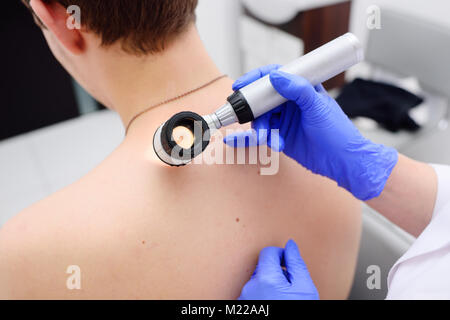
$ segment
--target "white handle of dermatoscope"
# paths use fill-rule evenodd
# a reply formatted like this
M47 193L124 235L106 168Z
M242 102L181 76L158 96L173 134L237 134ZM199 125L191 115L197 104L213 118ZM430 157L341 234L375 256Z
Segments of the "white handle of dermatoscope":
M326 81L364 60L364 51L360 42L356 36L350 33L348 33L340 37L309 53L299 58L280 69L285 72L304 77L314 86ZM270 111L276 107L287 101L272 86L269 76L266 76L240 90L246 99L252 111L255 118L256 118Z

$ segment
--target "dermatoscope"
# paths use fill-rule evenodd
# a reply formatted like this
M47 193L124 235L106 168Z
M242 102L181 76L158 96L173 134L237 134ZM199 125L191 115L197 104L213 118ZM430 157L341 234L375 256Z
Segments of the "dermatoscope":
M235 123L246 124L288 101L273 88L269 76L266 76L235 92L227 99L227 103L212 114L204 116L191 112L182 112L175 115L157 129L154 136L153 146L155 152L161 161L171 166L183 166L189 163L196 157L205 151L209 144L212 130L219 129ZM304 77L314 86L326 81L343 72L364 60L364 50L358 38L350 32L340 37L280 68L284 72Z

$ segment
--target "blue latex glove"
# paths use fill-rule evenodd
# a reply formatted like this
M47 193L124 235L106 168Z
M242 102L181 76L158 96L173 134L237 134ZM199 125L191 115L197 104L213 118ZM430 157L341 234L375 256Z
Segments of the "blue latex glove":
M318 300L319 296L318 292L310 276L307 268L294 241L290 240L286 245L285 249L270 247L266 248L261 251L258 264L254 273L251 279L244 287L238 300ZM283 267L287 268L284 271Z
M357 198L365 201L377 197L381 194L390 175L398 160L397 150L376 144L364 138L342 110L335 100L330 97L321 84L314 88L306 79L279 71L277 65L270 65L246 74L234 84L233 89L237 90L253 82L270 73L270 78L273 86L288 102L254 121L252 132L231 135L225 138L225 143L231 146L250 146L267 144L277 151L283 151L286 155L295 160L313 173L328 177L350 192ZM270 129L279 129L279 139L273 139ZM280 141L272 144L272 141Z

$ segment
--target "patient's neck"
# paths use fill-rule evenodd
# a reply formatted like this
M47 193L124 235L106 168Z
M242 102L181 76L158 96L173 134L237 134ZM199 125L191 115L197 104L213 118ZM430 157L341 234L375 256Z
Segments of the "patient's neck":
M127 126L129 122L135 115L151 106L172 98L198 87L221 75L218 69L206 51L195 27L195 25L177 39L168 47L162 53L145 57L123 56L116 59L115 65L108 81L108 93L111 105L119 114L124 125ZM131 126L130 133L145 124L145 127L153 127L165 117L169 117L178 108L173 104L169 106L161 106L138 118Z

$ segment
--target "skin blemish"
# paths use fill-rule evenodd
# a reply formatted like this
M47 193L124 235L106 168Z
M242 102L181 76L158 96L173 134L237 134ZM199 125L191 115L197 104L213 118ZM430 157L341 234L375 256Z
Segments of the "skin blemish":
M143 239L142 244L145 245L146 243L145 239L144 241Z
M239 223L240 221L240 219L238 218L236 218L236 222Z
M181 126L174 128L173 133L173 138L176 143L181 147L185 149L190 149L194 143L195 141L194 135L188 128Z

